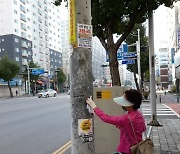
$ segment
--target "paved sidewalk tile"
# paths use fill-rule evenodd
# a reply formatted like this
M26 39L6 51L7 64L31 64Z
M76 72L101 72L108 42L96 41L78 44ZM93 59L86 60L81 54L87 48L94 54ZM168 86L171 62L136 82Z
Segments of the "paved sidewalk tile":
M153 139L154 147L154 154L180 154L180 119L158 119L158 122L164 126L160 127L153 127L151 135L152 141ZM147 123L150 121L146 120L146 124Z

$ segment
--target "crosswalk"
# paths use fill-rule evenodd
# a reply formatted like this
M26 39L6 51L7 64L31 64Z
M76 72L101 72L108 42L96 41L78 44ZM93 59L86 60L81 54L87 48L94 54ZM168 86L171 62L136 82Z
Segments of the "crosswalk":
M178 117L177 113L170 108L164 104L157 104L156 107L157 118L170 118L175 119L173 118L178 118ZM141 112L142 112L145 118L150 118L151 116L151 104L149 103L144 103L146 104L142 104L141 108Z

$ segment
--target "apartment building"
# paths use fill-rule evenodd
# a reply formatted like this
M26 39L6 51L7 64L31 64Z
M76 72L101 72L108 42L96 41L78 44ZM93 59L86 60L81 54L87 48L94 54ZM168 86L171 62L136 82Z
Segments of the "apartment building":
M50 74L53 75L56 69L62 66L62 50L60 40L61 35L60 28L60 8L53 5L51 0L35 0L37 1L31 0L0 0L0 18L1 22L0 27L0 57L6 53L9 57L17 62L23 71L27 66L28 62L32 60L36 63L42 68Z

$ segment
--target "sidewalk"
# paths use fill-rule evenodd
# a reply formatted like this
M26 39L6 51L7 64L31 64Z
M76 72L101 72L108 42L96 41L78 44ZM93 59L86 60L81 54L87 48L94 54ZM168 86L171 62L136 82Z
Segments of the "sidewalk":
M153 127L151 134L151 137L154 143L154 154L180 154L180 120L177 116L177 119L169 119L171 118L163 119L158 119L158 122L163 126L161 127ZM177 111L176 112L180 110L178 108L180 108L180 103L177 102L177 96L168 93L165 95L161 95L161 103L164 104L171 106L170 104L176 105L174 106L176 107ZM146 120L147 125L150 121L150 119L146 119ZM159 103L158 100L157 103ZM148 130L148 127L147 128Z

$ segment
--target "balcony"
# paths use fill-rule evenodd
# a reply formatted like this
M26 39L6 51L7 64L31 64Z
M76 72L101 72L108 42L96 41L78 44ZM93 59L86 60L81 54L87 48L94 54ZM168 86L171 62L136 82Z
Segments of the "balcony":
M23 14L21 14L20 17L20 19L24 21L25 23L26 21L26 16Z

